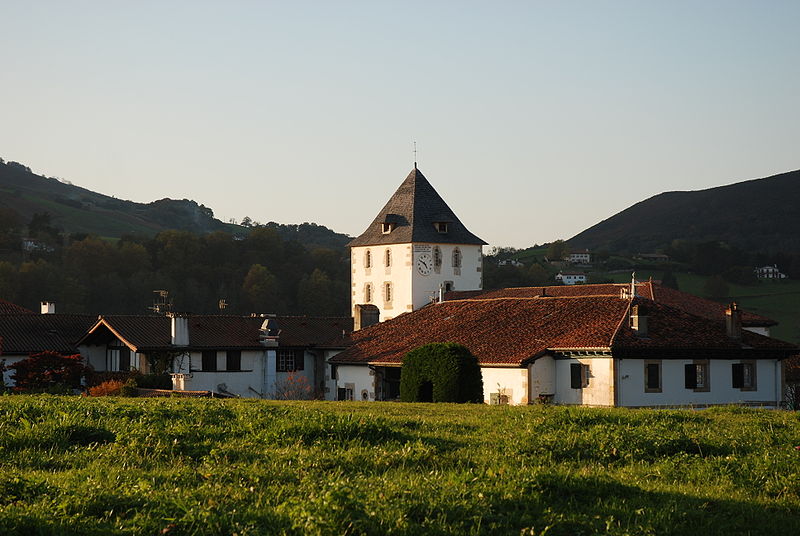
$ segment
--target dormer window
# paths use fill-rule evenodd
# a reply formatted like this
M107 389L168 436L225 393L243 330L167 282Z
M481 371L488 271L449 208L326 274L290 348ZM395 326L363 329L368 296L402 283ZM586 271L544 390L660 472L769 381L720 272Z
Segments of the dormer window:
M434 225L437 231L438 232L443 234L448 232L448 222L435 222Z
M385 222L381 224L382 228L382 234L390 234L395 228L396 224L394 223Z

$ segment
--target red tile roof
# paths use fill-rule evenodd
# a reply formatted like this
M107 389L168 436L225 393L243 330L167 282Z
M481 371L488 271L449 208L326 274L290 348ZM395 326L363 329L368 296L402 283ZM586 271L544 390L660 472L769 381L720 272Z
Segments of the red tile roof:
M504 365L519 366L547 351L596 350L620 352L635 351L640 354L652 351L670 352L676 349L741 351L742 343L728 337L721 323L693 316L681 310L636 297L636 302L646 307L649 318L649 336L645 339L637 337L627 325L628 313L631 300L613 296L481 298L447 301L429 306L353 333L352 346L332 358L331 363L400 364L407 351L425 344L437 342L455 342L467 346L483 365ZM773 357L782 357L796 346L748 332L742 332L744 345L776 353Z
M269 319L280 331L278 339L279 346L326 347L341 347L342 331L352 332L352 319L344 317L306 317L278 316L274 317L211 315L188 315L189 348L220 348L259 349L264 347L260 342L262 324ZM140 352L173 348L171 344L171 319L165 316L113 315L100 318L84 339L89 343L99 340L107 339L109 331Z
M455 291L445 294L445 300L473 298L521 297L550 296L620 296L622 291L630 288L630 283L612 283L608 284L573 285L569 286L524 287L501 289L489 291ZM726 305L677 290L666 287L651 281L636 283L636 295L684 310L694 315L718 321L724 321ZM742 310L742 322L744 326L772 326L777 324L774 320Z
M2 299L0 299L0 314L35 314L34 312L23 307Z
M77 353L76 343L97 318L92 315L55 314L37 314L23 313L17 314L0 315L0 355L26 355L46 351L52 351L69 354Z

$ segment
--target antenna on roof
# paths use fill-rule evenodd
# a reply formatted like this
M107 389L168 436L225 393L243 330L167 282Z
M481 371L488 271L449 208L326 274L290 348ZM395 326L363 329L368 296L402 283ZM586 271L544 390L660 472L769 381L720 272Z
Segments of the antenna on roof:
M170 312L172 309L172 302L168 299L169 295L169 291L165 290L155 290L152 292L156 295L153 306L148 308L150 310L158 314Z
M415 171L417 168L417 147L415 139L413 142L414 166Z
M636 271L632 272L631 284L630 293L631 298L635 297L636 295L636 287L635 272Z
M227 309L228 305L225 299L223 298L224 299L220 299L218 303L218 307L221 313L226 307Z

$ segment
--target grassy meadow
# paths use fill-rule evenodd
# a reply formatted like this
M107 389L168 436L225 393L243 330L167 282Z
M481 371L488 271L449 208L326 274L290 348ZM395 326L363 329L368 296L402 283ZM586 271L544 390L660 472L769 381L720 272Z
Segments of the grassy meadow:
M531 406L527 407L378 403L279 402L232 400L85 398L42 396L0 396L0 534L239 534L512 534L536 535L627 534L800 534L800 435L800 413L735 408L664 411Z

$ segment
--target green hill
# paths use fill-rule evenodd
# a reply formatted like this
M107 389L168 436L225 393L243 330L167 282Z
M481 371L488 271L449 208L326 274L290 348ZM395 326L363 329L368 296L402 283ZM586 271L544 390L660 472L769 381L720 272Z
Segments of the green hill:
M800 169L765 178L697 191L666 192L642 201L578 234L568 241L572 249L588 248L592 250L604 249L614 252L647 252L668 246L675 238L696 242L722 241L745 251L767 253L800 253Z
M94 192L61 180L35 174L27 167L16 162L4 162L0 158L0 209L7 214L11 214L22 224L29 222L34 214L49 213L53 227L70 234L91 234L106 238L117 238L130 234L151 236L163 230L172 229L202 233L222 231L238 234L248 234L248 227L223 222L215 218L212 209L189 199L176 200L162 199L148 203L137 203ZM302 242L309 250L318 247L342 247L349 241L349 237L313 223L293 224L288 225L271 222L265 226L277 230L282 239Z

